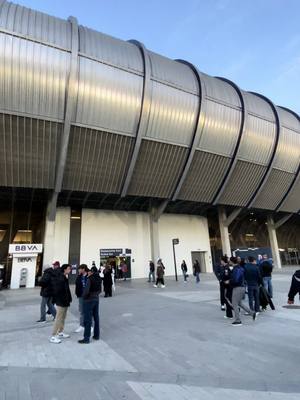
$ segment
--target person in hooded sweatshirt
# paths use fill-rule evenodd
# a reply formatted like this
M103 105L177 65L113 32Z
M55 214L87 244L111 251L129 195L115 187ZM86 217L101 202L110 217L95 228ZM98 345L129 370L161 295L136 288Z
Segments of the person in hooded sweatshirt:
M294 304L294 299L297 294L299 294L300 296L300 270L298 270L293 274L290 289L288 295L288 304Z
M98 272L97 267L93 266L88 273L87 283L84 290L83 295L83 303L84 325L84 338L77 342L81 344L86 344L90 343L92 320L94 320L94 331L93 340L100 340L99 309L99 295L101 291L101 279Z

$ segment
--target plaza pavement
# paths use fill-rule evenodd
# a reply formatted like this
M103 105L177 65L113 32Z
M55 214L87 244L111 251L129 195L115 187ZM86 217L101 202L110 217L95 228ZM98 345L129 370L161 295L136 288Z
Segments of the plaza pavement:
M72 333L78 324L77 302L74 296L65 331L71 333L71 338L58 345L48 343L53 323L39 324L35 322L39 317L39 288L1 291L0 324L0 400L16 399L25 400L101 399L106 400L175 400L250 399L299 400L300 390L299 338L300 334L300 309L287 309L282 307L286 302L293 267L280 272L275 273L273 279L276 309L259 315L256 323L249 317L243 315L243 327L231 327L231 320L225 320L219 306L217 281L212 275L201 275L201 283L196 285L193 278L185 285L180 275L178 283L168 276L165 289L155 289L144 280L118 282L115 295L111 298L101 298L101 340L87 345L76 344L81 335Z

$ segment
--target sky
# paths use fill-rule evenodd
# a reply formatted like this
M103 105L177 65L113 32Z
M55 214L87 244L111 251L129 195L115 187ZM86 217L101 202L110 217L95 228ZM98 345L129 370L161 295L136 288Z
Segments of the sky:
M300 0L143 0L15 0L16 3L65 19L72 15L77 17L79 23L123 40L136 39L142 42L150 50L173 59L184 59L196 65L201 71L214 76L221 76L236 82L242 89L261 93L268 97L276 104L290 108L300 114Z

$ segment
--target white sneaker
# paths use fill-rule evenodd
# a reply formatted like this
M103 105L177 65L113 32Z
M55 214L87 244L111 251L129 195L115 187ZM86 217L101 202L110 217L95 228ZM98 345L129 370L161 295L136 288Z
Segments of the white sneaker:
M94 329L95 328L91 327L91 333L93 333Z
M68 334L63 333L65 332L60 332L59 334L58 332L58 336L57 334L58 338L70 338L70 335Z
M162 288L165 288L165 285L161 285Z
M154 284L153 287L157 288L157 286L158 285Z
M84 329L84 327L80 326L73 332L78 333L79 333L83 331Z
M49 341L51 342L49 343L53 343L57 344L61 343L61 340L56 336L52 336Z

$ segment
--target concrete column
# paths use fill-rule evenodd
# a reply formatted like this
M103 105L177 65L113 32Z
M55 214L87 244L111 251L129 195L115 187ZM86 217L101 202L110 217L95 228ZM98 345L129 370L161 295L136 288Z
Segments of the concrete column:
M55 244L55 220L53 221L49 220L46 216L45 231L44 237L43 262L43 270L49 266L51 266L52 262L56 260L54 260Z
M279 250L276 232L276 229L273 218L269 215L267 219L267 224L269 236L269 238L272 254L273 261L275 268L279 268L280 269L282 268Z
M151 257L153 262L156 263L157 259L160 257L159 238L158 220L155 219L151 213L150 214L150 231L151 251Z
M227 255L229 258L232 254L231 251L231 247L230 243L228 226L226 222L227 218L226 212L224 208L220 207L218 210L219 218L219 226L220 230L222 247L222 251L223 255Z

